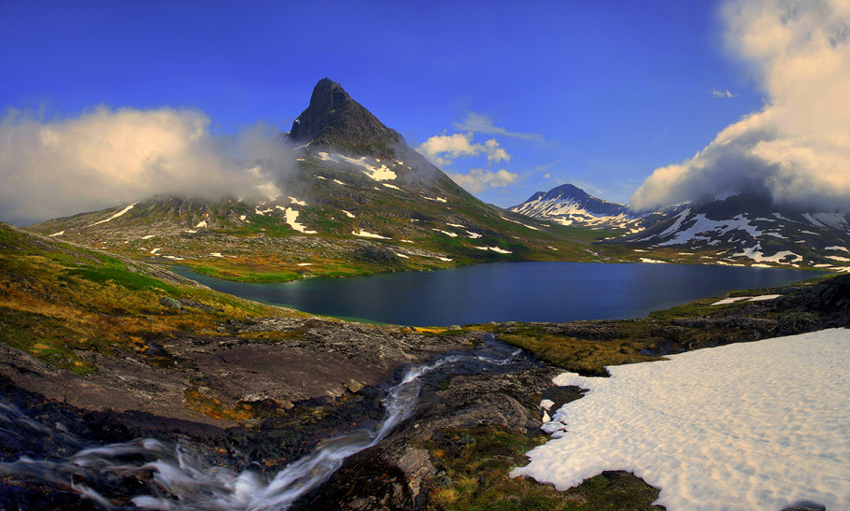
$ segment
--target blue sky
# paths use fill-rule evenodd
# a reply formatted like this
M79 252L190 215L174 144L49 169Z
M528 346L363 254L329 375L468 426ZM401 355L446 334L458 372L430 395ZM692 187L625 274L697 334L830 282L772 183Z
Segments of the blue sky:
M624 202L657 168L686 161L712 141L722 129L763 108L768 94L758 67L724 44L728 22L720 15L722 4L714 1L648 0L643 2L602 0L545 2L204 2L126 1L82 2L0 1L0 109L28 112L43 122L72 119L103 105L110 108L156 109L166 107L199 111L209 119L212 134L232 134L260 120L286 132L294 119L307 105L313 85L324 76L337 81L357 100L416 147L437 135L464 134L475 145L493 139L511 158L489 163L484 153L452 158L444 170L457 175L505 172L514 176L506 186L478 186L477 196L500 206L511 206L535 193L570 181L605 199Z

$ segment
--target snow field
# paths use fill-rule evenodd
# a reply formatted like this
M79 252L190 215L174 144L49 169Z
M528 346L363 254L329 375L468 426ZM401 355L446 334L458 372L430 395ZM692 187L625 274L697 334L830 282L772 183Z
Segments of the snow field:
M657 503L672 511L778 511L803 501L814 502L836 511L850 509L850 364L850 329L834 329L812 333L725 346L673 355L666 361L608 367L611 378L586 378L567 372L554 378L556 385L576 385L590 390L583 398L559 408L544 427L554 439L528 453L530 464L513 470L511 476L529 476L564 490L606 470L627 470L661 490Z

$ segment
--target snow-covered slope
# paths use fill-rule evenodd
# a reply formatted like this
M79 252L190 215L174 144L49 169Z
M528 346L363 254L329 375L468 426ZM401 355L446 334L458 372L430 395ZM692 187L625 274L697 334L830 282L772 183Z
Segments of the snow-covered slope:
M847 214L835 212L817 212L782 208L759 196L741 194L699 205L691 205L676 214L651 224L643 231L617 241L647 250L668 248L683 252L705 251L728 263L763 264L767 263L797 266L813 266L835 271L849 271L850 261L840 253L850 246L850 225Z
M609 367L610 378L585 378L569 372L554 378L557 385L576 385L590 390L585 397L561 407L543 427L554 439L530 452L531 463L513 471L512 476L526 475L564 490L606 470L627 470L661 491L657 503L672 511L779 511L806 502L819 504L830 510L850 509L850 377L846 369L850 356L850 330L838 329L707 349L670 356L671 360Z
M548 221L562 225L597 226L628 228L635 225L634 221L641 217L631 212L628 206L602 200L586 193L581 189L571 184L565 184L544 192L537 192L526 201L509 209L514 212L522 214L540 220Z

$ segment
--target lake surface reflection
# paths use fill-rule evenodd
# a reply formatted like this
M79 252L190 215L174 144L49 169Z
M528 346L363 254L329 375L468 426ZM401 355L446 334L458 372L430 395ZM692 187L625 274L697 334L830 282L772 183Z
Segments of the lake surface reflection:
M181 267L175 268L176 273L198 281L216 290L266 303L291 307L309 313L415 326L442 326L499 321L540 321L555 322L595 319L622 319L642 317L651 312L705 297L722 296L729 290L778 286L816 277L821 273L803 270L699 265L523 262L484 264L432 272L408 272L342 279L313 279L277 284L250 284L225 281L205 276Z

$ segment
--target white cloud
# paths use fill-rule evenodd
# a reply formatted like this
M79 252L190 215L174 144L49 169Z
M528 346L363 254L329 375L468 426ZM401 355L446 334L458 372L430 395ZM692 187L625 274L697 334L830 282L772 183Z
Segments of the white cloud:
M506 187L518 181L518 174L512 173L504 169L494 172L484 169L471 169L467 174L455 173L447 173L453 180L468 191L474 194L480 193L491 188Z
M731 92L727 89L722 91L717 89L712 89L708 92L710 92L713 98L732 98L737 97L737 94Z
M166 108L143 110L127 108L114 110L101 106L76 118L48 121L15 111L10 112L0 123L0 220L21 224L139 201L156 194L168 193L210 197L254 193L256 188L292 168L288 150L279 143L275 143L269 130L257 126L233 139L214 138L209 131L210 120L201 111ZM254 168L253 174L245 171L248 167Z
M504 127L498 127L494 125L491 119L487 116L473 112L468 112L463 121L455 123L455 127L460 130L479 133L498 134L521 139L531 141L539 141L543 140L542 135L533 133L511 132L507 131Z
M460 134L460 133L449 135L439 135L431 137L415 149L437 166L446 167L459 157L472 157L481 154L487 155L488 165L510 160L510 155L499 144L495 139L488 140L483 144L473 143L473 133Z
M850 103L850 4L845 0L815 0L808 2L777 0L735 1L726 3L723 12L727 25L727 45L752 65L768 99L763 109L722 130L710 144L689 160L657 169L632 196L632 205L644 209L685 201L699 200L729 192L752 191L766 192L777 202L796 205L847 209L850 199Z
M506 150L500 147L498 142L494 139L490 139L485 142L483 150L487 156L488 164L497 164L502 161L506 162L510 160L510 156L506 151Z

